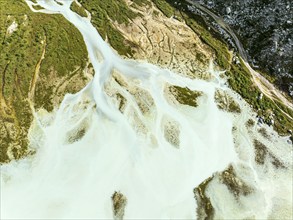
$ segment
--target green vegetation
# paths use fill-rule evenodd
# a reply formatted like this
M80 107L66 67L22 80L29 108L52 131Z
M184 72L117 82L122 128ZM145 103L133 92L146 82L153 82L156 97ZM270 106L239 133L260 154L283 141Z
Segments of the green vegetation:
M216 61L221 68L227 70L226 74L230 77L228 81L231 88L242 96L257 112L259 116L263 117L266 123L270 124L272 119L274 120L273 128L281 135L289 135L288 131L293 129L293 124L291 119L285 114L287 114L293 117L293 111L281 103L276 103L264 95L260 101L258 98L261 93L258 87L253 83L251 74L242 61L240 64L231 63L231 56L227 44L221 40L217 34L207 30L207 27L202 18L188 11L186 2L181 2L180 6L175 4L176 0L169 0L165 1L161 0L152 0L165 14L172 13L169 7L177 8L177 11L173 9L173 14L178 16L178 11L180 11L181 17L185 22L201 39L205 43L215 51L216 57ZM169 6L164 3L168 2ZM291 134L291 141L293 138Z
M190 90L190 89L186 87L184 88L177 86L171 86L170 85L169 90L171 93L176 99L180 104L187 105L194 107L196 107L198 106L197 99L204 94L202 92Z
M172 17L175 19L179 20L179 21L183 22L184 20L182 16L182 12L175 7L172 6L168 1L162 0L149 0L152 1L155 6L167 17L169 18ZM157 12L155 10L154 13L156 17ZM183 3L182 1L181 3Z
M178 0L152 0L157 7L168 17L170 17L173 15L179 20L183 21L200 37L202 41L211 47L215 52L216 56L216 60L219 65L227 70L229 67L229 62L231 58L227 45L214 35L216 34L207 30L207 27L201 17L198 16L190 12L187 8L187 2L179 2L182 4L178 5Z
M285 114L287 114L293 117L293 111L280 103L276 103L265 96L260 101L258 98L261 93L260 91L252 81L252 78L250 73L242 62L238 64L231 62L232 58L226 43L222 41L219 35L212 31L208 30L204 20L199 16L188 11L186 2L181 2L181 5L176 4L177 0L145 0L141 1L137 0L133 0L133 3L141 7L143 7L151 2L164 14L168 17L173 17L184 22L200 37L202 41L213 49L216 55L215 60L221 68L227 70L226 74L229 76L229 81L230 87L242 96L254 109L262 118L263 116L265 122L269 124L273 119L275 123L273 125L275 130L281 135L288 135L288 130L293 130L292 120ZM83 0L78 0L86 10L88 10L92 15L92 22L104 39L108 38L109 42L113 48L117 50L119 54L132 57L132 49L138 46L126 40L122 35L113 25L113 21L120 23L128 24L131 20L140 15L134 12L128 7L124 1L113 0L105 1ZM230 106L237 112L239 112L237 105ZM184 102L186 103L187 97L186 97Z
M130 42L125 40L122 34L113 26L113 22L117 21L120 25L121 23L127 24L136 17L140 14L131 11L124 1L118 0L97 1L93 0L78 0L85 9L91 13L92 17L91 21L103 39L107 38L111 46L121 55L132 57L132 48L137 46Z
M39 13L33 13L23 0L16 0L12 1L0 0L0 4L1 10L6 12L0 14L0 70L1 74L0 81L1 88L0 97L0 129L1 137L0 144L1 148L0 157L0 162L4 162L8 160L6 153L8 147L12 148L14 153L15 158L22 157L27 148L27 133L32 121L32 115L28 100L28 95L32 78L36 71L38 62L40 62L39 78L36 84L36 88L33 101L36 108L42 107L50 111L53 109L52 100L54 95L54 90L61 78L66 77L78 67L81 67L77 74L81 74L87 62L87 51L81 35L78 30L61 15L51 15ZM18 25L14 32L8 33L7 28L14 22ZM45 58L41 60L43 51L45 51ZM72 89L66 92L75 92ZM65 94L58 94L61 96Z
M70 7L70 9L74 12L78 14L82 17L87 17L87 14L85 10L81 7L74 1L73 1Z
M213 49L214 49L216 56L215 60L218 64L220 66L224 68L224 69L228 69L229 67L229 61L231 58L231 56L228 50L228 48L222 41L218 40L208 31L202 26L194 20L189 18L186 14L183 14L183 17L187 25L200 37L202 41L208 45Z
M58 1L59 0L54 0L57 4L62 5L63 5L63 3Z
M270 124L272 119L275 121L273 125L275 130L281 135L288 135L288 131L293 128L292 120L281 111L284 111L293 118L293 112L287 107L280 103L276 103L266 96L265 95L260 99L259 99L261 92L257 87L252 81L251 76L249 72L242 61L239 65L230 64L230 70L226 72L229 77L228 81L230 86L233 90L237 92L251 105L258 114L259 116L263 117L266 123Z
M34 5L32 6L35 10L39 10L44 9L42 6L38 5Z
M170 4L166 2L168 1L162 0L152 0L152 1L156 6L165 16L170 18L171 16L175 15L175 13L176 9L170 5Z
M151 2L148 0L132 0L132 2L141 7L145 7L146 6L150 7L151 6Z

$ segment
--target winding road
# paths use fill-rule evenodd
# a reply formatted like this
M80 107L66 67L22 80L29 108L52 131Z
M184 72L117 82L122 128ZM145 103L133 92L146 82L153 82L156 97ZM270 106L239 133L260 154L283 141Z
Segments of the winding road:
M254 82L263 94L264 94L272 100L274 101L281 102L292 110L293 110L293 106L292 102L285 97L277 88L264 77L259 73L252 68L248 62L247 55L245 50L242 45L237 36L228 24L226 24L224 20L220 17L202 5L197 2L191 0L187 0L185 1L189 3L198 9L202 11L212 17L217 24L227 32L234 41L237 47L239 54L245 65L250 72L252 76L252 78ZM281 111L285 114L291 119L292 119L292 117L283 111ZM276 102L274 104L278 105Z

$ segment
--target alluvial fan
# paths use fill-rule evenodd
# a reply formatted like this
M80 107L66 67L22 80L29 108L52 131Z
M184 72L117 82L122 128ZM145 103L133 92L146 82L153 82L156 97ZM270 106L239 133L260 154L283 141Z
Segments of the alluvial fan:
M94 78L86 87L76 94L67 94L59 107L50 113L35 111L34 120L29 133L31 147L37 152L29 158L3 165L1 169L1 218L6 219L87 219L124 218L147 219L170 218L174 219L237 218L274 218L278 216L292 217L292 199L290 195L292 182L292 147L269 128L266 138L257 129L257 125L248 122L253 116L249 106L227 87L225 79L220 77L221 72L213 70L212 62L209 71L212 76L208 81L183 77L173 72L147 63L122 59L103 40L87 18L83 18L70 10L71 0L58 4L55 0L39 1L38 4L43 7L40 11L44 13L59 13L77 27L82 34L95 72ZM34 3L27 1L31 8Z

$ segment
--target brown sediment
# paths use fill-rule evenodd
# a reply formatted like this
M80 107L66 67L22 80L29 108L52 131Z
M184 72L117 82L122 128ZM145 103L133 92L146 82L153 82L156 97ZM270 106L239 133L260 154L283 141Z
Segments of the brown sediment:
M241 178L237 177L235 170L231 164L227 169L220 174L220 179L222 182L222 183L226 185L230 192L232 192L234 196L238 198L241 195L246 196L251 193L253 192L253 188L246 184Z
M278 168L282 168L283 169L287 168L283 162L279 159L271 152L269 150L264 144L259 141L255 139L254 141L255 155L255 162L260 165L264 165L267 158L271 160L270 161L274 167L278 169Z
M225 91L218 89L217 89L215 93L215 97L214 98L217 105L219 109L229 112L234 113L241 113L241 110L239 104Z
M260 128L258 131L263 137L269 140L271 140L270 136L265 128Z
M180 132L179 123L176 121L170 118L165 118L167 119L163 120L163 128L164 136L166 140L167 141L176 148L179 148L180 144Z
M131 22L126 24L112 21L113 26L121 33L126 40L136 45L133 49L133 56L135 59L144 60L168 69L175 71L180 74L192 78L210 79L211 75L207 71L210 59L213 59L214 55L211 49L202 42L197 34L183 22L180 21L174 18L168 18L154 5L150 3L150 7L141 7L131 3L131 1L127 0L129 6L132 11L139 14L140 16L135 17Z
M254 120L250 118L246 123L246 127L249 128L253 127L255 124Z
M128 80L119 73L115 69L112 74L114 80L127 92L134 97L135 100L141 112L145 115L151 113L151 109L153 108L155 104L153 99L149 92L135 85L135 83Z
M37 81L39 77L39 75L41 64L44 58L45 58L46 48L46 41L47 37L48 36L44 35L43 47L42 54L39 61L38 62L36 66L35 71L31 80L28 96L29 101L33 103L35 94L35 90Z
M113 211L114 219L121 220L123 219L125 211L126 203L127 205L127 200L125 196L122 193L115 191L113 195L112 196Z
M265 163L265 159L268 153L268 149L267 148L264 144L257 140L254 140L254 141L253 145L254 143L255 153L255 162L261 165L263 165Z
M212 177L210 177L203 182L197 187L195 188L193 192L194 192L195 198L197 202L197 208L196 212L197 214L197 218L200 220L211 220L214 218L215 212L214 207L213 207L209 197L206 194L206 190L209 184L213 179L213 175Z

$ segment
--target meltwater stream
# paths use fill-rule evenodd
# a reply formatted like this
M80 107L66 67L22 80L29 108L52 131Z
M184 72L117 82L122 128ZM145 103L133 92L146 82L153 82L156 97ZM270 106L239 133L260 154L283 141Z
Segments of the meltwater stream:
M1 199L6 202L1 204L1 216L5 219L102 219L113 218L112 202L111 197L115 191L121 192L128 199L124 217L137 219L164 218L196 219L196 202L194 198L193 189L216 171L220 171L236 160L232 134L233 116L218 110L214 100L214 93L216 88L226 89L216 72L210 70L214 77L214 81L193 80L184 78L174 73L146 63L121 59L100 36L87 18L82 18L69 9L72 0L62 1L63 5L59 5L53 0L38 0L38 4L45 8L42 13L60 13L80 30L83 36L95 74L94 78L83 90L76 94L67 94L58 109L51 113L45 113L41 110L35 113L35 119L31 127L29 136L32 147L36 148L36 154L29 158L3 166L1 177ZM203 96L199 98L199 106L195 108L187 106L173 105L165 94L165 84L176 85L204 92ZM167 141L164 135L164 124L167 120L178 125L179 144L175 147ZM113 98L117 91L126 98L123 111L117 107L117 101ZM114 75L127 83L127 89L113 79ZM145 101L144 105L140 105L139 98ZM33 2L26 1L31 6Z

